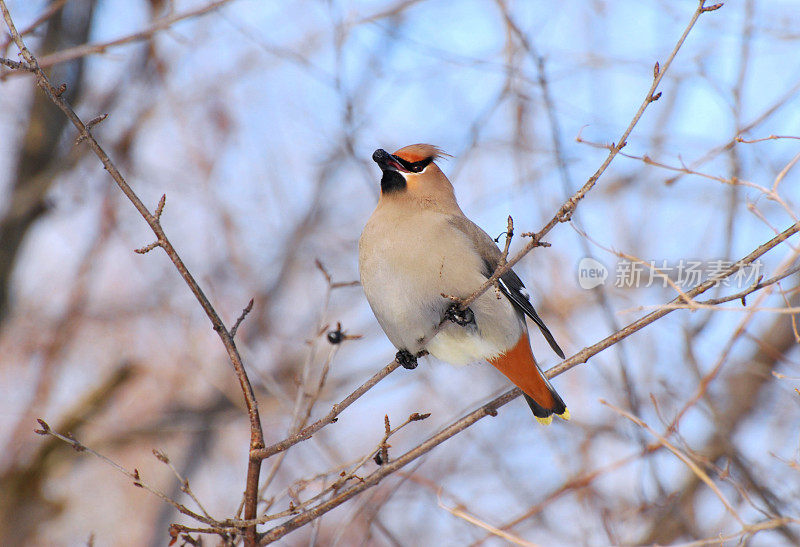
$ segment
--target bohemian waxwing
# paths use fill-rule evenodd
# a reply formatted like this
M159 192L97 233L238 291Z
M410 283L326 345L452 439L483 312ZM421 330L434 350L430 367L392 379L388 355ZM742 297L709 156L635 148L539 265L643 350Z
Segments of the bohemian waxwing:
M486 360L506 376L524 392L526 400L538 421L549 424L553 414L569 419L565 404L538 367L531 350L525 316L530 317L537 325L553 350L563 359L564 354L534 309L522 281L511 269L500 277L499 286L505 298L498 298L494 290L486 291L462 313L449 297L466 298L484 283L497 268L502 254L490 236L465 216L457 203L452 184L434 162L443 153L436 146L415 143L390 154L380 148L372 156L382 171L380 199L359 240L359 268L362 287L379 324L398 351L397 361L407 368L415 368L417 355L424 350L441 360L457 365Z

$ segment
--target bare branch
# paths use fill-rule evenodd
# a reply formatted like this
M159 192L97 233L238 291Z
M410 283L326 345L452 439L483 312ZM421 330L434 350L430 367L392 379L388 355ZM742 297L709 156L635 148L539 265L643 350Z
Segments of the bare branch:
M266 448L253 450L249 453L251 459L263 460L309 438L315 433L327 425L336 421L339 414L383 379L400 366L396 360L388 364L332 408L327 415L293 435Z
M315 519L368 488L374 486L391 473L430 451L435 447L487 416L495 416L498 409L523 393L519 388L514 388L451 424L438 433L419 445L366 477L362 481L328 500L267 531L261 538L261 544L268 544ZM663 308L650 313L590 347L584 349L546 372L547 378L552 378L586 361L592 356L597 354L673 311L668 308ZM734 273L741 267L752 262L800 230L800 221L774 238L763 244L720 274L721 279ZM686 292L691 299L715 286L715 281L707 280Z
M239 327L248 314L252 311L254 303L254 298L251 298L247 306L245 307L240 315L231 329L230 333L232 338L235 337L237 331Z
M137 469L130 471L111 459L96 451L84 445L70 435L63 435L55 431L42 419L37 419L42 429L34 430L38 434L51 436L68 444L79 453L86 453L96 457L133 481L134 486L140 487L155 495L172 506L181 513L211 526L220 526L220 523L209 517L194 512L167 496L159 490L142 481L141 477Z
M665 447L690 468L692 472L710 488L740 525L744 526L745 523L724 495L717 486L705 472L690 458L664 437L659 434L646 423L640 419L625 411L608 403L607 401L601 400L600 402L608 407L615 412L623 416L645 430L654 437Z
M530 234L531 240L528 244L503 266L497 268L489 279L461 303L461 308L465 309L490 287L498 281L500 277L520 261L525 255L538 246L542 246L542 238L554 228L559 223L569 221L577 205L594 186L598 180L625 145L628 138L644 113L647 107L653 100L653 94L660 84L693 27L702 13L709 10L704 7L704 0L700 0L698 7L692 16L687 26L647 92L645 98L626 129L623 132L617 144L612 144L608 156L597 170L578 191L573 194L559 209L550 221L538 232Z
M207 14L230 2L232 0L217 0L204 6L182 13L173 14L156 20L147 29L112 40L91 44L85 44L47 55L39 59L39 68L46 68L82 57L99 53L105 53L108 49L118 46L150 39L158 32L167 29L179 22L192 18Z
M77 115L69 104L61 97L39 65L37 59L26 46L15 26L4 0L0 0L0 10L13 39L25 61L33 68L38 85L56 106L57 105L78 130L80 137L87 141L90 147L121 190L140 213L156 236L158 244L166 253L202 307L226 349L239 381L247 406L250 423L251 438L250 449L259 449L264 447L263 433L256 399L243 363L233 339L216 311L168 239L156 215L151 213L125 180L120 172L105 151L91 134L88 127ZM260 471L260 461L250 459L248 466L246 485L245 519L255 518L257 510L257 495ZM256 540L256 531L254 525L246 531L247 545L254 545Z
M17 70L30 72L34 72L34 70L31 66L26 63L15 61L8 59L0 57L0 64L12 69Z

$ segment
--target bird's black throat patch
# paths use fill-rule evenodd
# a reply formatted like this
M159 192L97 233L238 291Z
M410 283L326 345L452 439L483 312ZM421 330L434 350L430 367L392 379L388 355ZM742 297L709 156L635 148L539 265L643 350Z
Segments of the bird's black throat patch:
M406 188L406 182L404 177L397 171L388 169L382 171L381 188L382 193L386 194L401 191Z

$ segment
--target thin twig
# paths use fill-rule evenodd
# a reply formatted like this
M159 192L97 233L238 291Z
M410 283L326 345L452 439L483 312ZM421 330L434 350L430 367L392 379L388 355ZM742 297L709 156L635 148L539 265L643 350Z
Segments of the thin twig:
M721 535L705 539L684 543L679 543L673 544L673 547L702 547L714 545L719 546L730 542L750 536L752 536L761 531L770 530L783 527L789 524L800 524L800 519L785 517L787 518L777 518L743 527L739 532L725 536Z
M600 402L608 407L615 412L628 419L640 427L644 429L654 437L666 448L685 464L689 467L692 472L710 488L740 525L744 526L746 524L724 495L717 486L705 472L690 458L665 438L650 427L647 423L635 416L601 399Z
M296 444L309 438L315 433L327 425L335 421L338 415L379 382L401 365L395 360L385 366L340 402L334 405L327 415L293 435L268 447L258 450L252 450L250 454L251 459L263 460L287 449Z
M438 506L447 511L453 515L489 532L491 534L501 538L512 544L519 545L525 547L539 547L534 543L525 540L489 524L470 514L460 507L450 507L445 505L441 497L441 491L437 493L437 502Z
M609 154L601 165L585 184L566 201L552 218L539 232L524 234L532 239L515 256L502 266L497 268L490 278L461 303L461 308L465 309L490 287L494 285L502 275L508 271L533 249L543 244L542 239L548 233L559 223L569 221L578 204L593 187L617 155L627 143L627 139L641 118L648 105L656 99L654 94L688 35L702 13L710 10L704 6L706 0L700 0L698 6L683 33L677 42L664 64L656 74L645 98L626 129L624 130L617 143L611 145Z
M207 511L191 489L188 479L184 478L172 463L167 454L159 450L153 449L152 452L155 457L170 468L178 481L181 485L181 491L187 494L191 498L206 517L215 520Z
M244 396L250 421L250 450L256 450L264 447L262 427L254 392L235 342L216 311L195 279L167 237L157 216L151 213L126 181L116 166L83 122L52 84L35 57L26 46L15 26L4 0L0 0L0 10L12 37L24 60L32 67L38 85L48 97L69 119L109 173L117 185L149 225L157 239L158 244L168 256L202 307L225 347L238 379ZM250 458L248 463L245 496L245 519L255 518L257 511L257 495L260 471L260 460ZM257 533L254 525L245 531L246 544L250 546L256 543Z
M107 41L89 44L84 44L43 56L38 62L41 68L46 68L82 57L99 53L104 53L110 48L126 44L150 39L158 32L166 29L181 21L207 14L216 10L232 0L217 0L204 6L178 14L174 14L157 19L146 29L122 37Z
M34 69L29 65L27 63L15 61L10 59L0 57L0 64L12 69L30 72L34 72Z
M795 273L800 271L800 263L798 265L788 270L782 274L775 276L764 281L759 280L750 287L740 292L723 297L696 302L699 304L708 306L720 304L736 300L741 300L743 305L746 305L745 297L750 294L761 289L774 284Z
M134 485L147 491L155 495L172 506L181 513L210 526L221 526L221 523L207 516L201 515L189 509L183 505L170 498L166 494L155 488L150 486L142 480L137 469L130 471L111 459L93 449L86 446L73 437L60 434L52 429L43 419L37 419L41 429L34 430L38 434L51 436L68 444L79 453L84 453L91 454L132 480Z
M800 136L778 135L773 134L767 137L750 140L744 138L738 135L735 139L736 142L748 144L757 143L770 140L785 139L791 139L800 140Z
M26 27L20 31L20 36L25 36L36 30L41 25L47 21L52 17L63 7L67 0L54 0L47 8L44 12ZM0 43L0 51L5 51L12 40L11 36L4 38L3 43Z
M232 338L235 337L237 331L239 327L248 314L252 311L254 304L254 298L251 298L247 306L243 310L231 329L230 334Z

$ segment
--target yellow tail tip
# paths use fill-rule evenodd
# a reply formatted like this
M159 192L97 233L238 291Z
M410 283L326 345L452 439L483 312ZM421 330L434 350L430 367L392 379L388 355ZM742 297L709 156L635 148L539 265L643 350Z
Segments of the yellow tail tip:
M537 421L541 424L546 426L551 424L552 420L552 415L551 415L544 418L536 416L535 417Z
M559 415L559 417L567 421L570 420L570 414L569 410L565 408L564 412Z

